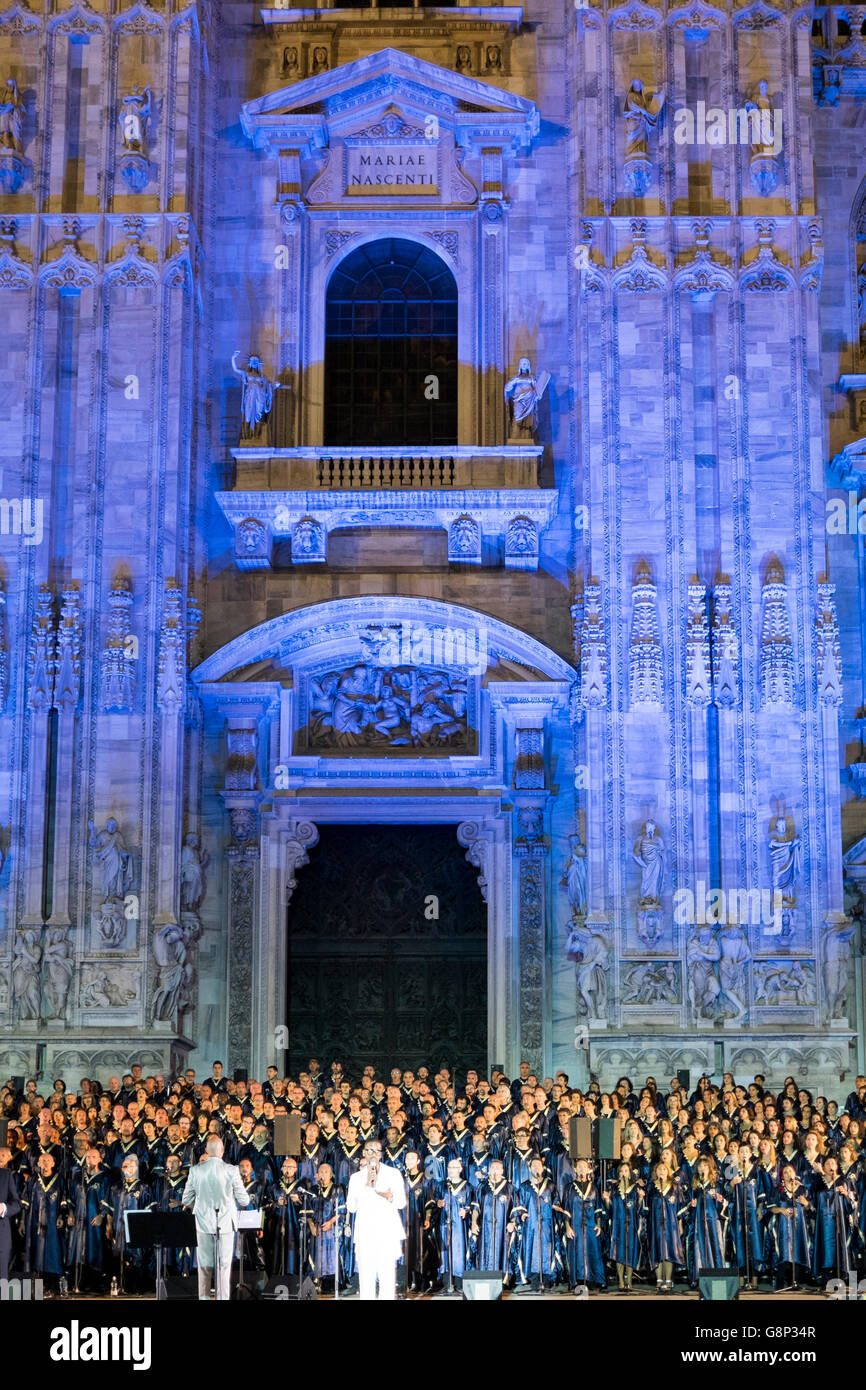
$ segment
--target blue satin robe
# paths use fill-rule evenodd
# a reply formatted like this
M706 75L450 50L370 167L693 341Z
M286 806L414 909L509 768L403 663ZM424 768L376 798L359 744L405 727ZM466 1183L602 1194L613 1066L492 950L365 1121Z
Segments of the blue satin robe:
M823 1178L814 1190L815 1226L812 1266L813 1275L820 1284L833 1277L845 1279L854 1265L852 1254L852 1219L855 1215L855 1202L847 1194L854 1187L839 1177L830 1188Z
M771 1245L771 1259L774 1270L783 1273L792 1263L808 1270L812 1265L812 1243L810 1225L813 1208L811 1203L805 1208L798 1199L802 1196L809 1197L808 1192L802 1183L797 1183L791 1195L782 1187L771 1197L771 1206L784 1208L782 1212L769 1212L769 1230Z
M654 1267L663 1262L670 1262L681 1266L685 1264L685 1254L679 1224L681 1194L677 1186L671 1183L666 1192L662 1192L654 1183L647 1193L647 1203L648 1252L650 1266Z
M550 1279L556 1275L558 1269L553 1208L556 1197L555 1189L548 1178L543 1178L539 1188L531 1182L520 1185L518 1203L522 1217L519 1251L520 1268L524 1279L540 1276Z
M487 1185L477 1192L474 1203L474 1221L477 1227L475 1267L480 1270L501 1270L508 1274L510 1258L513 1251L513 1242L507 1228L513 1217L514 1197L511 1185L503 1179L497 1188Z
M686 1217L687 1225L687 1259L689 1280L693 1287L697 1285L699 1272L706 1269L723 1267L725 1263L725 1224L724 1215L727 1204L721 1185L717 1183L695 1186L683 1196L687 1207Z
M643 1192L636 1183L626 1190L625 1195L621 1193L619 1183L615 1183L610 1194L610 1219L608 1243L608 1255L615 1262L634 1269L640 1268L643 1262L644 1224L644 1203Z
M569 1238L563 1221L564 1254L570 1288L582 1284L607 1285L603 1249L603 1234L606 1215L598 1186L592 1179L583 1186L576 1181L568 1185L561 1204L575 1236Z

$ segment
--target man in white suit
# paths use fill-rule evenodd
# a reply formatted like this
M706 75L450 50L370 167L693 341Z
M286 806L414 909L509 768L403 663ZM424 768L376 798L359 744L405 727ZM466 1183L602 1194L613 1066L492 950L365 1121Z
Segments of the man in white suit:
M371 1141L364 1147L362 1168L350 1177L347 1195L347 1212L355 1214L354 1241L358 1267L360 1299L375 1299L378 1284L378 1300L394 1300L396 1296L396 1268L405 1234L400 1213L406 1206L405 1185L399 1169L381 1163L381 1143Z
M192 1210L196 1219L199 1300L209 1299L212 1278L215 1272L216 1300L228 1300L230 1296L230 1281L238 1208L249 1206L250 1199L237 1168L222 1161L223 1143L217 1136L210 1136L206 1146L206 1158L190 1170L182 1198L183 1206Z

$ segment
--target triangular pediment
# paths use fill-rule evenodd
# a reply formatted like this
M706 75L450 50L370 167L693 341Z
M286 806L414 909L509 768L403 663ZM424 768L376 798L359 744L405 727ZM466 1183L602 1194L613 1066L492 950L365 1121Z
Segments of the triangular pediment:
M464 126L493 119L511 128L521 144L527 144L539 127L538 111L533 102L487 82L471 78L389 47L338 67L284 87L245 104L241 111L242 129L257 147L269 146L277 129L293 120L314 126L341 128L389 106L398 107L405 119L423 120L432 114L447 125Z

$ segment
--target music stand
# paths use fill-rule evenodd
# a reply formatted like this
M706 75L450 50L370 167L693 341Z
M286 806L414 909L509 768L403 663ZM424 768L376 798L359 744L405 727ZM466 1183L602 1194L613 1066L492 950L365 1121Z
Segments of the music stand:
M154 1249L156 1256L156 1299L163 1302L166 1298L164 1271L164 1249L175 1247L197 1247L197 1238L195 1218L192 1212L185 1210L166 1212L155 1210L139 1211L127 1210L124 1214L126 1245L138 1248Z

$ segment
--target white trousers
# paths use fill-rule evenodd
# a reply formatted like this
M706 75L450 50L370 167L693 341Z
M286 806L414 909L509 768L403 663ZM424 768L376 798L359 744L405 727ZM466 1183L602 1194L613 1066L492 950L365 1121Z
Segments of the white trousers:
M394 1301L396 1297L396 1261L386 1253L377 1259L375 1255L358 1261L359 1295L361 1300L376 1300L378 1285L378 1301Z
M232 1229L222 1231L219 1236L219 1250L216 1249L217 1235L197 1229L198 1242L197 1251L199 1300L209 1300L212 1279L215 1271L215 1296L218 1301L228 1301L230 1297L230 1280L235 1234Z

